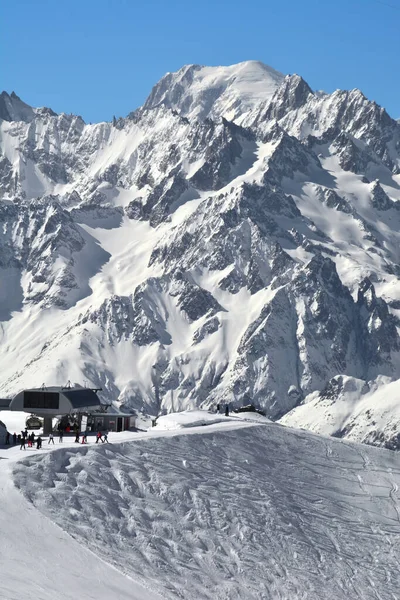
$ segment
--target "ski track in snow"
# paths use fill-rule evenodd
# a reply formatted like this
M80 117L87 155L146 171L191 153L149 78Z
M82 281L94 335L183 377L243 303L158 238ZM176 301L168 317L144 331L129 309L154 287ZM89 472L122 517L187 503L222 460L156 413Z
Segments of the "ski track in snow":
M79 551L86 547L120 571L168 598L203 599L296 600L399 599L400 536L399 499L400 468L397 453L321 437L273 424L259 426L229 423L193 428L183 434L169 431L132 434L136 442L64 449L26 457L14 465L13 475L15 483L34 506L79 542ZM41 517L46 528L53 528L55 536L65 540L65 534ZM124 599L136 596L114 595L104 583L105 596Z
M159 596L137 583L128 576L124 576L81 543L77 543L69 534L58 527L38 511L26 500L14 486L9 470L8 454L12 454L11 460L22 455L18 451L8 450L3 452L0 448L0 529L1 533L0 554L0 600L19 600L30 597L40 600L106 600L159 600Z

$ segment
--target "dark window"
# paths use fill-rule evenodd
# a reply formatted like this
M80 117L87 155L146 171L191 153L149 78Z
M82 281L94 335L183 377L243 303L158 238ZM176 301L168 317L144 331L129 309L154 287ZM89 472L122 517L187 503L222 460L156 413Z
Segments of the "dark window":
M24 408L31 409L59 409L59 392L32 391L24 391Z

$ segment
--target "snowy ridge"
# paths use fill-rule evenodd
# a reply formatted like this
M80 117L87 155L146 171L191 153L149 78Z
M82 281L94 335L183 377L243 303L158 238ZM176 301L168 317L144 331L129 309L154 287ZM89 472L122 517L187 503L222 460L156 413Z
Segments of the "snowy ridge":
M274 420L289 412L298 426L311 394L321 393L335 377L348 377L368 383L369 387L400 378L399 312L400 308L400 125L358 90L316 94L299 75L284 76L258 62L250 61L229 67L186 66L157 83L145 105L123 119L87 126L80 117L27 107L16 95L3 94L0 109L0 350L3 374L0 391L5 396L41 383L62 384L69 380L103 388L106 399L155 413L201 407L215 407L217 403L257 404ZM371 407L386 435L367 436L370 423L361 418L356 438L391 444L397 433L390 402ZM338 416L331 429L342 430Z
M153 89L144 106L145 109L150 109L163 105L178 111L180 115L187 117L191 120L209 118L217 119L223 117L230 121L241 121L247 113L260 104L265 105L270 99L282 80L284 76L270 67L258 61L248 61L226 67L209 67L197 65L187 65L175 73L167 73Z

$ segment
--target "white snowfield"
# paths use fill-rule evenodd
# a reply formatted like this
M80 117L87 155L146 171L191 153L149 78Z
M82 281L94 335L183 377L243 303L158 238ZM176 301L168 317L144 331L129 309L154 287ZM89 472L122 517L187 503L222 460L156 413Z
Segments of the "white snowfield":
M335 398L329 397L321 397L320 392L314 392L307 397L304 403L295 408L280 419L280 423L291 426L305 428L316 433L327 435L333 435L357 441L378 445L385 440L392 440L387 446L397 450L400 446L400 435L399 431L400 409L399 403L400 393L400 380L392 381L386 377L378 377L375 381L367 383L358 379L343 376L339 376L334 379L339 383Z
M0 450L1 537L0 552L0 580L3 600L19 600L29 589L29 595L40 600L98 599L122 600L164 598L244 600L341 600L393 600L400 597L400 503L399 499L400 467L397 453L323 437L260 420L252 423L231 416L222 422L178 431L153 430L143 433L110 434L111 444L76 446L65 442L63 448L44 445L43 451ZM190 421L187 413L181 416L187 427ZM193 424L199 421L199 414L193 414Z

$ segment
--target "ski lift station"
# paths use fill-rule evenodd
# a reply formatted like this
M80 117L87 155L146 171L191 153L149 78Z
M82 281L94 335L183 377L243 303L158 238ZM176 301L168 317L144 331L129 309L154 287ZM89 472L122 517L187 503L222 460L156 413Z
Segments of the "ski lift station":
M82 417L86 417L87 429L94 430L122 431L135 426L135 415L128 413L124 413L113 407L102 403L96 392L101 390L79 387L60 387L54 386L23 390L10 399L0 399L0 411L4 410L25 412L43 418L44 434L49 433L52 429L52 418L76 415L78 419L79 428L83 427Z

